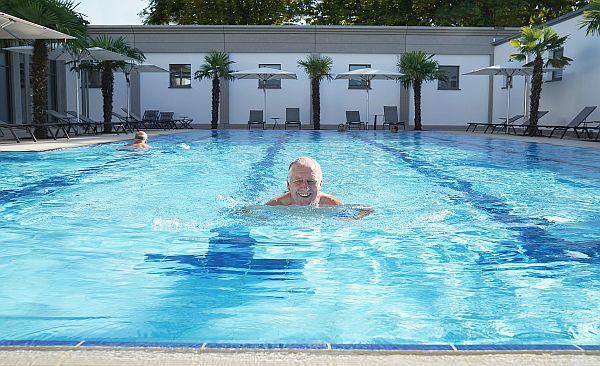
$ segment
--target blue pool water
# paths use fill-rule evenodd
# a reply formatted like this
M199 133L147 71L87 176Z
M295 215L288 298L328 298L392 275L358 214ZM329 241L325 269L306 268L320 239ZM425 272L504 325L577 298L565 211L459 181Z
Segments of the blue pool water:
M121 151L118 143L38 153L2 153L0 157L0 339L255 343L330 343L600 344L600 151L441 133L361 133L258 131L200 131L151 139L150 151ZM371 204L376 212L359 221L345 221L337 208L266 207L261 204L286 190L287 164L302 154L318 159L324 169L324 190L351 204Z

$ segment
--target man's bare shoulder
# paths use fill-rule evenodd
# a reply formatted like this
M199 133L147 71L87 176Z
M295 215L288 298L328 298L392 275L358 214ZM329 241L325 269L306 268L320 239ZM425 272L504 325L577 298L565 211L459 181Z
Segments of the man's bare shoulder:
M272 199L265 204L271 206L284 205L291 205L291 195L288 191L287 193L283 194Z
M320 205L342 205L343 203L341 200L334 196L329 194L322 193L319 202Z

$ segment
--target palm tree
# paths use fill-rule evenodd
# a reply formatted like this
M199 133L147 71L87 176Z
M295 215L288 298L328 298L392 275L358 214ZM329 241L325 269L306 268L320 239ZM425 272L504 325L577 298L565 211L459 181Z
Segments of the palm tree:
M413 51L402 55L398 65L400 72L404 75L399 78L405 88L413 87L415 115L414 118L415 130L422 130L421 119L421 95L422 83L435 80L447 81L448 78L446 72L439 70L438 62L432 59L434 56L433 54L429 55L422 51Z
M587 27L586 35L594 35L600 36L600 0L590 0L589 8L584 11L583 19L582 24L580 28Z
M312 108L313 115L312 117L314 129L319 131L320 127L320 83L323 79L332 80L333 76L331 72L333 61L330 57L326 56L309 55L305 60L299 60L297 65L301 66L308 75L311 80Z
M103 121L105 122L103 130L106 134L111 131L111 127L110 123L112 119L114 84L114 71L121 70L125 67L125 61L102 61L94 67L101 72L101 87L103 99ZM136 48L131 47L127 42L123 36L115 39L104 35L102 35L90 40L90 46L95 47L100 47L126 56L136 61L141 62L145 60L143 52Z
M76 4L70 0L0 0L0 7L2 11L73 36L79 39L84 39L87 33L87 26L88 22L84 19L84 15L75 11ZM31 73L31 78L33 102L33 122L37 124L46 124L46 119L48 72L48 47L47 40L35 39L33 45L33 51ZM35 133L38 138L46 138L46 129L36 129Z
M552 67L561 68L569 64L573 60L567 57L550 52L552 56L544 63L543 56L545 52L552 51L561 48L564 44L568 36L561 37L550 27L537 28L527 27L522 27L520 38L511 40L510 44L514 47L519 49L520 53L512 54L511 58L520 61L525 61L528 55L534 56L534 60L523 66L533 66L533 71L531 85L531 89L530 104L531 108L530 113L530 124L529 131L531 135L535 135L538 118L539 103L541 96L542 86L543 68L551 65Z
M194 74L194 78L200 80L205 79L212 79L212 106L211 129L218 129L220 96L220 82L221 78L225 80L234 80L232 73L234 71L229 68L235 62L230 60L228 53L213 51L204 57L205 62L201 66L199 70Z

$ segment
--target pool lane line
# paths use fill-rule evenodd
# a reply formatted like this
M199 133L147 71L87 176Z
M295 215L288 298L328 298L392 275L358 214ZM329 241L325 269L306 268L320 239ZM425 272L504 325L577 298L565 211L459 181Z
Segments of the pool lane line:
M586 242L574 242L554 237L547 231L539 226L551 226L551 222L543 218L525 218L517 216L511 213L510 206L504 201L495 196L477 191L471 182L459 179L442 171L429 162L418 159L401 150L361 136L357 138L399 159L417 172L432 179L432 183L457 192L464 196L464 202L483 212L496 221L502 224L509 230L518 234L520 244L524 246L528 255L538 260L545 262L550 258L554 260L559 253L564 259L563 249L577 250L590 249L593 254L583 252L590 258L568 258L569 261L576 261L589 262L600 257L600 240L594 240ZM456 202L455 197L450 197L452 202Z

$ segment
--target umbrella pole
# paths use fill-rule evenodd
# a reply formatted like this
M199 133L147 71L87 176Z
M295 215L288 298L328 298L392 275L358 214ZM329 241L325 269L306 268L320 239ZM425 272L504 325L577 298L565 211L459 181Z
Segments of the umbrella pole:
M369 89L369 85L367 82L367 90L366 88L367 94L367 108L366 125L368 129L369 118L370 112L370 104Z
M266 80L263 84L263 97L264 113L264 121L262 122L266 122L267 120L267 106L266 89Z
M512 86L512 76L507 76L507 108L505 124L505 134L509 133L508 132L508 125L510 113L510 93Z
M80 78L80 69L77 63L77 61L75 61L76 79L76 111L77 123L80 123L80 107L79 98Z
M129 74L125 74L127 86L127 118L129 121L130 117L130 83Z

